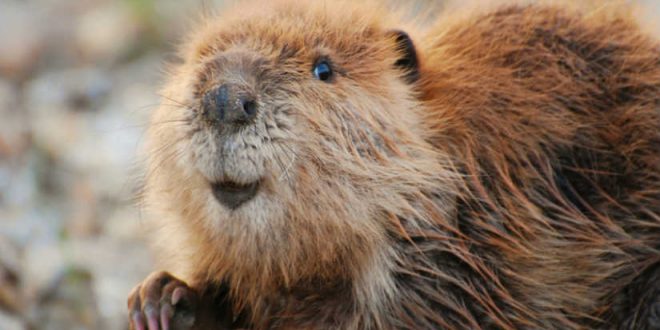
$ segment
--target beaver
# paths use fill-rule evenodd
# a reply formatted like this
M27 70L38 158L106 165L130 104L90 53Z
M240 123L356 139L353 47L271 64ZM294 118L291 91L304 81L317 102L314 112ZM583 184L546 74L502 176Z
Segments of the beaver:
M206 16L181 47L181 62L172 67L161 105L154 113L149 127L143 208L155 222L153 230L163 266L134 289L127 300L131 329L585 329L659 329L660 323L660 43L642 31L627 8L614 5L574 8L559 4L517 3L441 14L429 28L410 24L384 6L343 2L282 1L241 3L218 16Z

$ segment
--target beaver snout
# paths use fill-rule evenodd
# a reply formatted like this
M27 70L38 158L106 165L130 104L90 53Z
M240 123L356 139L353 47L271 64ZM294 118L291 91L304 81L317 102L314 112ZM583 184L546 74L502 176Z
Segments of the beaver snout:
M202 114L206 120L218 125L232 127L240 127L253 122L258 110L256 99L251 93L243 90L238 86L230 84L224 84L219 87L210 90L206 92L202 100Z

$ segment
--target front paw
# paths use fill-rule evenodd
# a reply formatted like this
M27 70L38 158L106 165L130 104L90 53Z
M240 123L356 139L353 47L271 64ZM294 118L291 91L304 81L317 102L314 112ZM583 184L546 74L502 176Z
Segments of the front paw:
M185 283L166 272L155 272L150 275L140 284L131 291L128 298L129 326L131 330L191 330L195 322L199 301L198 294Z

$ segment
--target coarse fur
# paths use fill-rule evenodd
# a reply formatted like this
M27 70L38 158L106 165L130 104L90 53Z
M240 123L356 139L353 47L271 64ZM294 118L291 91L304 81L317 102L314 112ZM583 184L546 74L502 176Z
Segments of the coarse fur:
M144 196L145 209L158 224L156 249L162 253L163 267L203 295L212 297L205 305L218 314L230 313L235 327L297 329L513 329L652 328L653 302L660 299L657 270L660 254L660 46L638 28L628 10L615 5L575 9L555 4L515 4L441 16L429 29L405 28L417 51L414 68L401 69L402 48L395 32L406 24L377 5L322 1L286 1L240 4L217 17L205 17L181 49L182 62L174 66L163 95L163 105L154 112L148 135L148 157ZM227 83L239 85L255 95L260 111L251 126L228 135L202 119L200 102L207 91ZM227 180L241 184L261 181L259 194L236 209L226 208L215 199L210 184ZM313 78L312 69L320 57L332 64L335 74L327 83ZM198 329L215 329L216 324L197 324Z

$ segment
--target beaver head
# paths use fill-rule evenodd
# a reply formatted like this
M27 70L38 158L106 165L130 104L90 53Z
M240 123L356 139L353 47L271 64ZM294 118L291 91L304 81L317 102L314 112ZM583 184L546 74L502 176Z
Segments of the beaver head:
M370 256L387 240L387 229L401 212L416 213L415 198L419 191L442 188L447 173L437 152L426 142L422 119L423 110L416 98L415 85L420 62L411 38L390 20L386 12L349 4L323 2L317 4L289 1L260 7L244 5L224 12L223 17L206 19L182 50L182 63L175 65L164 94L164 103L153 116L150 132L150 172L156 173L147 178L147 200L162 214L195 229L197 242L203 237L220 252L224 264L247 265L253 271L260 264L265 273L277 268L287 273L324 273L328 262L342 260L358 263L355 258Z

